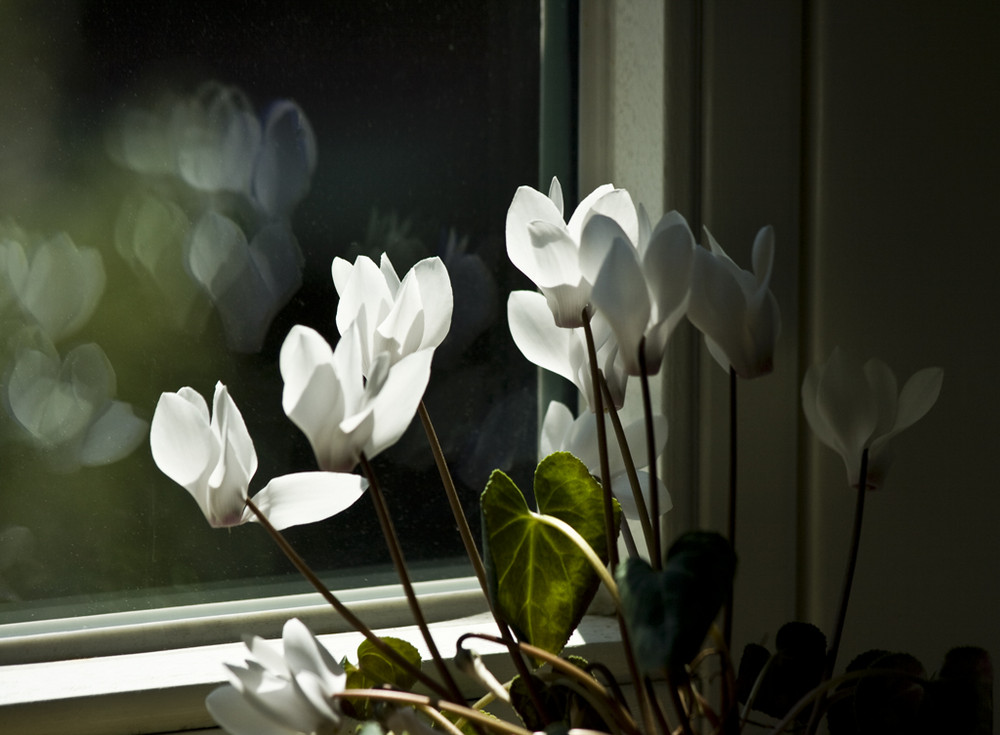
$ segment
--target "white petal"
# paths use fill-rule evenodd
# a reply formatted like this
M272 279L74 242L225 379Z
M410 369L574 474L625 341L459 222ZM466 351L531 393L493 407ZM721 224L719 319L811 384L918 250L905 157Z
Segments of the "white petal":
M223 449L222 465L230 483L235 483L245 488L256 471L258 461L254 446L242 415L223 383L217 382L214 395L212 424L221 440ZM212 477L212 484L218 486L222 484L222 477Z
M190 388L184 388L177 393L163 393L156 406L150 429L150 444L153 458L159 469L172 480L189 491L204 509L207 502L207 479L215 465L221 451L218 439L210 426L207 406L201 396Z
M607 216L598 214L589 218L580 235L579 260L579 269L585 279L593 284L615 240L620 239L634 249L634 242L617 221Z
M301 692L315 708L332 720L339 720L339 715L331 706L331 696L345 689L347 676L345 671L300 620L294 618L287 621L283 629L283 638L285 658L294 680Z
M651 304L644 277L635 248L618 236L614 241L594 284L591 299L594 306L601 311L613 330L618 343L627 373L640 375L639 346L644 336L651 312ZM658 365L661 356L647 356Z
M361 497L367 487L367 481L354 474L328 472L303 472L273 478L253 499L254 503L278 530L326 519L345 510ZM256 516L248 510L243 513L245 520L256 520Z
M337 307L336 322L338 330L343 336L362 310L367 314L367 330L373 332L378 324L389 310L393 297L380 270L373 261L365 256L360 256L356 259L350 277L340 292L340 300ZM366 343L370 343L371 338L369 334Z
M438 347L449 332L454 307L452 286L448 270L440 258L434 257L417 262L411 270L420 285L420 294L424 315L424 333L419 349Z
M523 291L513 291L508 298L508 321L513 340L526 359L538 366L562 376L571 381L575 381L575 367L569 363L570 342L574 337L573 332L556 326L544 296L535 292Z
M871 395L875 403L877 422L872 432L873 438L883 435L891 430L896 418L898 407L898 388L895 376L887 364L880 360L873 358L864 363L863 369L871 391Z
M353 265L348 261L338 256L334 258L331 267L331 274L338 296L342 296L353 272Z
M531 245L529 270L523 272L541 288L555 287L565 285L576 285L581 279L579 252L579 244L569 236L564 225L538 220L528 224L528 233Z
M924 416L938 399L943 381L943 369L935 367L921 369L910 377L904 386L899 396L898 413L892 431L893 435L908 427Z
M838 450L851 470L853 476L858 472L862 452L872 435L878 420L876 403L867 379L861 366L836 347L827 362L817 387L817 410L831 429L832 436L839 446Z
M695 249L691 276L692 282L688 316L693 325L720 346L728 358L730 364L741 340L746 317L746 301L739 283L713 254L700 247Z
M205 705L215 722L231 735L301 735L301 731L294 730L271 720L254 707L231 685L225 685L214 690L206 698Z
M548 196L562 215L564 212L564 203L562 187L557 177L554 176L551 181Z
M579 241L581 233L592 210L597 202L603 197L614 191L615 187L611 184L604 184L597 187L582 200L580 202L567 222L567 228L574 240Z
M324 719L300 694L290 680L272 673L253 661L248 661L246 668L228 665L231 682L244 699L265 717L296 732L311 733L315 731Z
M544 221L555 224L564 222L562 212L551 199L531 187L521 186L516 191L506 217L505 234L508 257L515 266L533 280L536 263L531 238L528 232L528 227L531 222Z
M397 442L410 424L423 397L429 379L433 350L423 350L404 357L392 367L377 396L373 396L373 424L370 438L364 447L365 454L370 459Z
M613 219L624 232L628 240L635 246L639 243L639 228L638 217L635 205L627 190L619 188L608 192L596 199L589 213L584 219L583 226L584 231L591 216L602 215ZM571 233L575 231L570 227Z
M570 451L565 449L565 442L569 431L573 423L573 415L569 408L559 401L551 401L546 411L539 434L539 458L541 459L552 453L560 451Z
M626 475L620 474L612 477L612 491L621 506L625 518L634 521L639 521L639 515L633 491ZM662 479L658 477L658 497L660 517L672 509L672 499ZM637 472L638 480L647 511L651 510L651 500L649 492L649 473L642 471Z

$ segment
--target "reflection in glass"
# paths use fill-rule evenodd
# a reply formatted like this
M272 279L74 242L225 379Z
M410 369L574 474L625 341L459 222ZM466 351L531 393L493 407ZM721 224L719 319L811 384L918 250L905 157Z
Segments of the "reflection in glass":
M245 490L254 498L271 479L318 469L308 438L283 414L279 348L296 324L313 330L336 349L334 261L388 256L398 275L436 255L448 270L455 306L451 329L436 351L425 401L474 526L478 495L497 466L528 486L536 452L535 369L519 355L507 329L502 294L528 285L503 253L505 211L517 186L538 179L538 0L327 3L297 13L268 4L248 4L237 17L223 4L193 2L138 4L117 0L14 0L0 4L0 78L10 113L0 117L0 596L0 622L213 599L307 590L254 523L214 531L185 491L157 470L147 439L159 395L189 386L204 397L224 382L253 439L258 465ZM374 461L415 575L428 576L462 553L458 535L426 534L427 520L449 514L426 438L417 424ZM369 498L364 496L335 518L286 531L294 546L337 587L393 581Z

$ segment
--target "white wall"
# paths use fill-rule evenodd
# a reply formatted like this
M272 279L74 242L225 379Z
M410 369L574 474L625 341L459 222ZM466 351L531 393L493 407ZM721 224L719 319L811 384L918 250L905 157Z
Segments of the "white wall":
M925 419L897 438L897 458L884 490L868 496L858 571L845 634L843 664L854 653L874 646L911 651L933 671L952 645L983 645L1000 661L1000 479L1000 387L996 371L1000 356L1000 297L996 282L1000 259L1000 3L873 2L824 0L815 4L812 38L815 66L807 87L812 108L806 280L803 285L809 311L802 343L810 361L824 359L836 344L888 361L902 380L921 366L942 365L945 383L938 403ZM819 623L827 621L840 583L838 571L845 553L853 501L843 487L843 468L834 453L823 448L808 452L805 548L813 582L800 591L804 610Z
M882 2L866 0L783 0L765 3L683 0L660 3L595 0L580 7L610 30L602 103L615 106L642 84L611 83L622 71L664 80L663 144L646 160L623 157L614 146L640 146L651 133L615 107L599 118L612 145L597 149L598 171L581 166L586 176L627 185L658 173L663 176L663 210L678 208L694 222L705 222L736 261L747 265L756 228L771 223L778 233L774 287L785 325L774 375L740 385L740 485L736 643L771 641L778 625L791 618L810 620L830 632L842 580L854 503L839 456L815 443L798 407L798 386L808 365L825 359L835 345L889 362L901 381L921 367L940 364L945 370L943 394L928 416L895 440L897 458L884 489L868 496L859 563L839 666L871 647L910 651L933 672L950 646L980 644L1000 661L1000 549L993 531L1000 523L1000 381L1000 289L1000 4L991 0ZM727 462L725 374L696 346L701 362L693 371L681 354L668 385L673 466L666 469L682 523L723 529ZM644 35L629 29L645 12L648 26L663 21L664 48L649 54L649 67L663 59L665 74L636 64L625 44Z

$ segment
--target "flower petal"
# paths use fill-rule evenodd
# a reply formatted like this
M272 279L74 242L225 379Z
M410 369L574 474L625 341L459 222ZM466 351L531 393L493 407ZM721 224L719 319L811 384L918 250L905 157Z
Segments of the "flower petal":
M150 444L153 458L159 469L172 480L192 493L205 511L207 501L207 479L219 457L221 450L218 439L210 427L208 407L201 395L188 386L175 393L163 392L155 408L150 430Z
M508 299L508 320L512 338L524 357L537 366L557 374L571 381L575 381L575 368L569 363L570 343L574 336L572 331L557 327L543 295L528 291L512 291Z
M433 350L427 349L405 356L393 365L378 394L372 398L373 420L370 437L362 449L369 460L397 442L410 424L423 397L430 375Z
M642 372L639 360L639 346L645 334L652 308L642 269L635 248L620 237L616 237L598 274L592 291L591 300L594 306L601 311L613 330L620 349L626 372L637 376ZM659 365L661 355L652 359ZM597 221L597 216L591 222Z
M531 258L530 271L524 271L540 288L545 288L578 284L581 279L579 244L569 236L564 225L538 220L528 224L528 233L531 244Z
M898 411L891 434L895 434L910 426L925 415L938 399L943 381L943 369L936 367L930 367L918 371L908 379L899 396Z
M521 186L516 191L506 217L505 234L508 257L515 266L533 280L536 262L531 238L528 232L528 227L531 222L542 221L552 223L563 223L563 214L553 200L531 187Z
M830 428L832 436L838 445L837 450L844 459L853 478L858 471L863 450L871 438L878 421L876 402L866 376L861 366L840 349L836 347L828 360L817 387L817 410Z
M330 704L332 695L345 689L347 676L344 670L327 650L300 620L293 618L286 622L283 629L283 639L285 660L300 691L317 710L333 721L337 721L340 717Z
M232 685L224 685L213 690L206 698L205 705L215 722L231 735L301 735L301 731L295 730L273 721L253 706Z
M546 411L539 434L539 460L551 454L560 451L571 451L564 448L566 440L574 420L572 413L566 405L557 401L551 401Z
M363 495L367 487L367 481L358 475L332 472L304 472L280 476L273 479L253 498L254 503L277 530L323 520L346 510ZM256 520L256 516L248 510L243 513L245 520Z

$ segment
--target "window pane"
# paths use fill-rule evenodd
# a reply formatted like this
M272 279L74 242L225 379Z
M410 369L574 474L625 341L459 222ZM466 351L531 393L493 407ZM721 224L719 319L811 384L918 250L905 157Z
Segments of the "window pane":
M426 399L476 533L478 497L492 469L500 467L528 487L535 454L535 372L513 347L506 324L506 293L528 286L505 258L504 215L517 185L537 182L539 166L539 0L325 3L293 11L278 3L131 2L84 0L76 3L19 1L0 4L0 83L6 103L0 122L0 359L4 408L0 421L0 622L68 614L55 603L80 603L79 612L125 609L224 596L305 590L289 573L289 566L258 525L212 530L191 496L157 470L150 453L147 425L161 393L191 386L210 402L216 381L224 382L245 419L259 458L251 495L275 476L317 468L308 442L282 412L277 352L293 324L310 325L335 344L337 295L330 274L332 258L388 255L400 276L420 258L438 254L448 266L456 298L450 336L438 350ZM374 461L417 578L463 555L425 437L417 419L397 446ZM294 546L337 587L385 581L386 552L369 500L367 496L330 521L287 531Z

